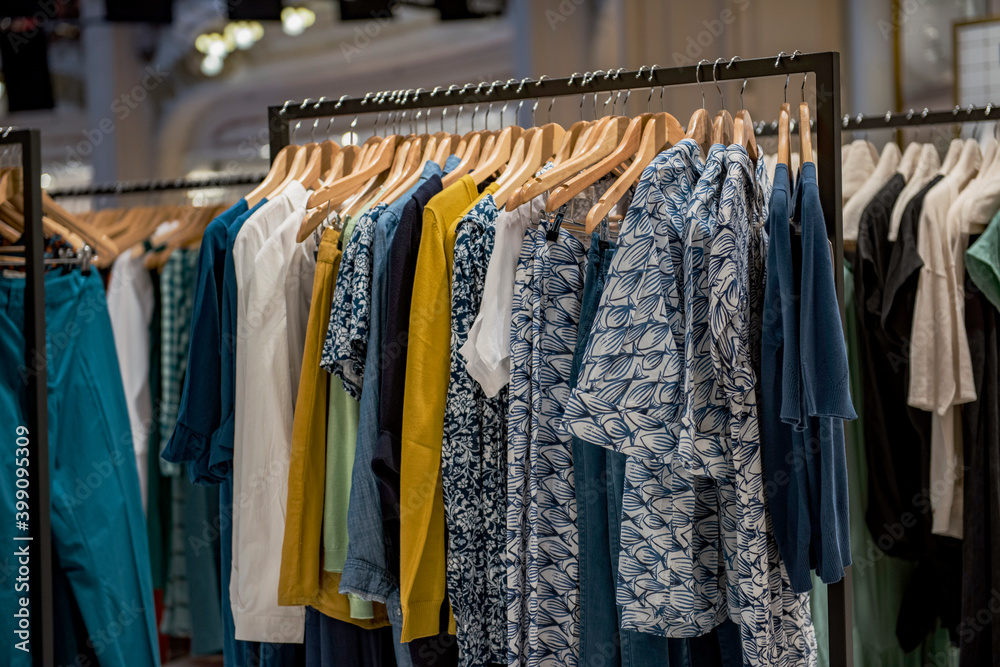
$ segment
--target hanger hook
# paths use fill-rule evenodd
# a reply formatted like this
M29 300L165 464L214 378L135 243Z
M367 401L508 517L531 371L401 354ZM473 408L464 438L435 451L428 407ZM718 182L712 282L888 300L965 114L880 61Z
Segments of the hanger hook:
M614 92L610 91L608 99L604 103L602 107L602 113L606 115L606 109L608 104L614 97ZM605 73L604 78L606 81L611 79L613 75L613 70L609 70ZM613 106L612 113L615 111ZM596 94L595 99L596 101Z
M551 121L551 113L553 105L554 105L555 97L552 97L547 111L547 123ZM541 86L543 81L549 78L548 75L542 74L537 82L535 82L536 87ZM533 125L535 124L534 117L535 111L538 105L538 101L536 97L536 101L532 109L532 115Z
M515 115L515 124L520 121L520 114L525 98L520 98ZM516 92L517 94L521 94L524 88L525 81L529 81L533 80L529 77L526 77L520 80L520 84Z
M583 106L586 95L586 92L581 92L580 97L579 112L580 116L580 120L583 121ZM586 72L582 77L581 85L586 83L590 72ZM569 77L569 85L573 85L574 77L580 75L577 73L575 73ZM539 84L539 86L541 82L541 78Z
M801 102L805 104L804 90L807 80L808 72L803 73L803 78L800 90L801 92Z
M649 68L650 72L648 78L648 82L652 85L654 78L654 71L659 67L656 63ZM651 85L649 89L649 94L647 100L647 113L649 112L652 95L655 87Z
M698 84L701 91L702 105L703 110L706 106L705 99L705 95L704 91L703 84L700 77L700 69L703 63L706 64L712 64L708 59L701 59L696 66L696 81ZM662 89L661 91L661 99L662 97Z
M724 94L719 83L717 79L717 68L720 61L725 62L725 58L719 57L714 62L712 71L713 73L713 81L720 95L721 101L721 107L725 110L725 103Z
M740 90L740 99L741 109L746 109L744 101L743 96L748 79L744 78L743 83ZM735 62L742 59L738 56L734 56L729 62L726 67L728 69L732 67Z

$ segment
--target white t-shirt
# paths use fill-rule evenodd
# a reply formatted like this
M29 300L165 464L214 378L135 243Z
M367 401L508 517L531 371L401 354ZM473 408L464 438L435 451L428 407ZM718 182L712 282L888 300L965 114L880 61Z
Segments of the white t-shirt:
M150 432L153 424L151 395L149 383L150 360L149 355L149 332L154 306L154 289L149 272L144 265L144 257L127 250L119 255L113 263L107 294L107 303L126 400L144 513L147 505L147 467Z
M277 601L290 451L291 413L290 401L274 401L275 396L291 396L287 356L287 333L285 322L284 273L288 262L275 260L270 250L258 264L257 256L280 227L294 214L301 223L309 194L299 182L292 181L279 196L265 203L242 224L233 248L238 295L237 300L233 480L234 484L232 570L230 593L237 640L288 643L302 643L304 635L304 606L279 606ZM287 421L288 448L282 446Z
M494 397L510 380L510 330L515 274L523 239L529 226L537 223L544 209L547 196L542 194L512 211L503 211L495 222L496 232L493 250L486 273L480 310L470 330L467 341L460 349L470 376L480 384L488 397Z
M962 474L961 421L954 407L976 399L970 352L964 324L964 277L957 274L953 249L956 245L948 220L949 207L977 173L983 159L976 140L968 140L957 163L925 197L919 223L918 250L922 263L916 297L910 347L911 371L908 401L910 405L932 413L931 462L931 503L933 515L932 531L938 534L962 537Z

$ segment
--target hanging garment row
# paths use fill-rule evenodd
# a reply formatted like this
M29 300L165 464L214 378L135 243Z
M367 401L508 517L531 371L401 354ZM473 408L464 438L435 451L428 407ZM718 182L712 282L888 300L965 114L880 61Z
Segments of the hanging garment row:
M686 664L812 664L818 657L808 598L810 568L831 582L850 561L842 511L843 455L830 408L802 407L796 432L815 431L825 448L799 465L780 453L801 445L788 428L772 454L761 440L769 405L787 407L763 389L766 307L782 311L781 292L800 293L814 328L800 330L797 310L778 322L807 350L839 320L814 164L806 160L797 179L775 167L775 196L747 112L691 115L686 130L666 111L625 118L609 95L610 114L564 128L554 123L450 135L392 134L349 147L326 142L281 151L260 187L229 208L143 207L78 216L45 199L49 306L53 492L60 660L119 665L158 664L157 633L190 637L192 653L223 651L227 664L587 664L605 660ZM836 368L843 341L818 351L782 354L799 385L782 384L789 407L817 391L835 401L847 383L801 371L808 354L827 354ZM5 271L5 368L19 368L18 320L27 312L23 277ZM790 248L822 248L816 270L765 283L793 258L767 244L777 225L788 233ZM12 370L3 393L12 424L22 421L23 388ZM10 231L24 231L24 205L15 189L0 210ZM773 454L785 500L769 498L765 465ZM81 442L79 426L98 415L101 425ZM8 256L24 243L9 232ZM11 648L11 665L29 658Z
M975 621L978 610L988 608L997 576L992 555L998 529L997 469L994 464L1000 452L997 321L1000 304L1000 179L996 166L997 142L992 132L981 140L953 138L942 160L935 145L911 142L902 153L895 143L887 143L880 154L863 138L844 147L845 241L856 242L852 261L864 412L859 464L867 468L867 540L887 556L876 564L882 576L881 604L890 620L898 608L897 634L901 648L908 651L924 642L925 630L941 623L959 648L961 665L993 664L1000 635ZM973 109L947 121L960 123ZM988 120L990 107L980 111L980 120Z
M57 664L157 664L165 644L156 634L160 596L154 597L167 557L163 546L169 544L171 489L159 487L160 441L172 432L188 341L176 335L189 318L184 276L193 274L201 228L221 211L218 207L150 206L92 214L71 212L43 193L45 316L48 332L48 351L31 362L42 365L47 375L50 462L43 464L26 457L29 485L9 494L10 525L26 517L25 505L40 498L38 465L50 466L52 483L52 529L57 638L54 657ZM25 236L27 226L21 166L6 166L0 174L0 227L7 228L0 249L3 346L3 422L24 427L24 377L33 367L25 365L21 321L26 317ZM28 665L38 650L38 637L30 637L31 652L8 641L4 664ZM219 595L215 596L215 608L199 606L203 628L220 627ZM205 552L191 575L218 569L218 559ZM12 609L29 587L22 576L22 586L8 588L4 594ZM221 651L221 629L217 644L193 645L201 652ZM4 623L12 637L22 626L17 616ZM181 522L185 505L174 498ZM38 558L37 542L31 542L30 553ZM15 470L7 468L5 478L14 479ZM184 551L183 535L174 544ZM31 615L40 624L36 606Z
M231 534L222 535L227 658L244 665L255 654L293 662L301 641L309 664L350 664L574 665L605 659L678 664L814 664L818 650L809 610L810 570L837 582L850 562L842 420L855 417L847 390L847 362L811 148L804 139L802 173L793 185L786 163L777 168L774 194L746 110L713 118L699 107L686 126L665 112L494 131L374 136L359 147L325 142L282 150L261 186L207 227L202 240L188 364L177 427L163 457L186 465L194 483L220 483L222 512L232 511ZM812 437L822 444L799 468L788 455ZM791 246L802 247L802 275L792 271ZM768 462L773 462L778 492L765 491ZM773 444L762 446L761 429L775 431ZM786 313L784 294L802 295Z

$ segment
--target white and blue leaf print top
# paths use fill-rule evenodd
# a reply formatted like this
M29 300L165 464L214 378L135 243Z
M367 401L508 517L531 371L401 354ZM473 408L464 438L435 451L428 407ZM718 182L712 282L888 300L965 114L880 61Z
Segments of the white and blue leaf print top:
M620 566L616 600L622 607L622 627L675 638L703 635L729 617L740 625L744 664L756 666L815 664L817 652L807 596L793 594L771 532L762 471L756 407L755 338L759 340L766 236L762 227L771 190L762 164L755 170L742 146L713 146L703 165L695 142L685 139L658 157L644 170L622 228L578 378L564 412L565 427L580 439L627 454L622 514Z

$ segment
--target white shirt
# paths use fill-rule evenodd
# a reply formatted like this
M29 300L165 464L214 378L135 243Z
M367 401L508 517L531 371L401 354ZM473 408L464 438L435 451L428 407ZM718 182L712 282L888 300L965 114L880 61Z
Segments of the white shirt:
M895 242L898 236L898 232L904 210L909 201L917 194L936 176L940 166L940 160L936 147L931 144L921 146L919 157L912 175L908 177L905 185L895 203L892 210L888 235L889 240Z
M938 534L961 537L962 481L961 421L955 409L956 405L976 400L971 360L964 323L964 277L957 275L953 250L956 244L948 222L948 210L963 189L977 174L982 158L978 143L971 139L965 142L960 159L941 181L930 190L924 200L919 224L918 251L922 261L916 297L910 347L911 371L908 402L913 407L932 412L931 463L931 503L933 515L932 530Z
M234 243L234 266L238 292L237 305L233 481L234 485L232 569L230 595L237 640L298 644L304 638L304 606L278 606L277 597L290 452L280 446L285 430L285 401L267 402L261 392L275 396L267 387L277 387L277 395L290 395L287 355L280 357L280 349L263 355L260 351L288 345L285 323L284 277L285 261L255 261L272 235L295 212L301 223L309 193L295 180L278 196L261 206L243 225Z
M488 397L494 397L510 380L510 333L515 273L524 235L530 225L537 223L545 207L546 195L542 194L512 211L503 211L495 222L496 230L493 253L490 258L485 278L481 305L466 342L460 349L470 376L480 384Z
M895 174L900 163L901 155L899 148L895 144L890 142L885 145L878 163L870 176L843 207L843 229L844 239L857 240L860 220L866 208L873 198ZM852 152L852 158L855 154L864 156L866 152L863 146L857 150ZM849 164L849 169L854 168Z
M150 356L150 341L149 332L154 306L154 288L149 272L144 265L144 257L128 250L118 256L113 263L107 295L107 303L126 400L143 509L147 508L147 466L149 446L149 435L153 425L151 392L149 384Z

